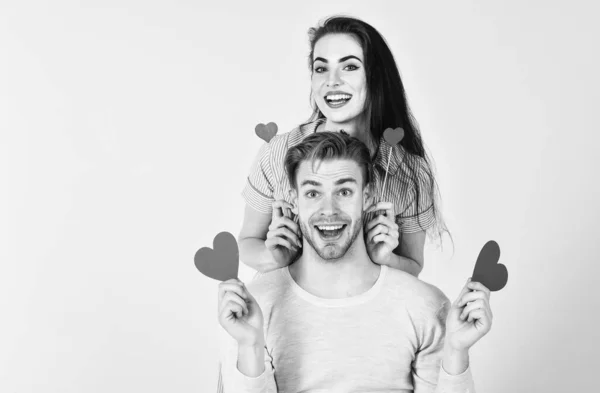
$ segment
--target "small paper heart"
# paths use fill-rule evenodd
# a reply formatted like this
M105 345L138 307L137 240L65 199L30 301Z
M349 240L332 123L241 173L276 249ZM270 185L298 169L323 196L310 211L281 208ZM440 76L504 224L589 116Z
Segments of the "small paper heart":
M402 140L404 136L404 132L403 128L399 127L394 129L390 128L386 129L383 134L384 138L389 145L393 146L397 144Z
M233 278L237 278L239 266L239 258L238 245L235 237L230 232L221 232L214 237L213 244L213 249L206 247L199 249L194 256L195 265L200 272L206 276L221 281L225 281Z
M487 242L481 250L475 265L472 277L472 281L481 283L491 291L498 291L506 285L508 278L508 272L506 266L498 263L500 256L500 249L498 244L493 240Z
M271 122L267 124L259 123L255 128L255 133L262 139L269 143L272 138L276 135L278 130L278 126L273 122Z

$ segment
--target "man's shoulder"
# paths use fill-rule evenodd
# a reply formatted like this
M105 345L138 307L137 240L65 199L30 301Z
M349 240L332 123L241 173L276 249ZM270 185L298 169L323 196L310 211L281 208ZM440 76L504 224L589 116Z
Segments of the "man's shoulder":
M388 268L388 287L390 291L396 293L401 296L414 306L420 308L424 312L437 312L442 308L450 304L449 298L439 288L416 277L408 273L398 269Z

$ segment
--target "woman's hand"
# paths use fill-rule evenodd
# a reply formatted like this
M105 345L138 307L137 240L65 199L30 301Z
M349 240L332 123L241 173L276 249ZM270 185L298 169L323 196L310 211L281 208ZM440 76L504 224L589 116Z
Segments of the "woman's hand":
M294 260L302 246L300 238L300 232L298 224L291 218L293 206L283 200L278 200L273 203L272 219L265 243L266 248L270 251L278 267L284 267L288 265ZM289 213L284 213L288 209Z
M263 314L257 302L239 279L230 279L219 284L218 304L219 318L219 323L238 343L239 347L248 347L264 345Z
M446 344L452 351L466 351L475 343L490 331L493 317L489 302L490 292L483 284L477 282L473 282L469 280L452 306L448 314L446 322Z
M378 215L367 223L365 230L366 234L366 244L368 253L373 262L382 265L388 265L392 257L393 250L397 248L399 244L399 228L395 221L394 208L392 203L388 202L380 202L369 207L364 213L370 213L375 211L384 210L385 214Z

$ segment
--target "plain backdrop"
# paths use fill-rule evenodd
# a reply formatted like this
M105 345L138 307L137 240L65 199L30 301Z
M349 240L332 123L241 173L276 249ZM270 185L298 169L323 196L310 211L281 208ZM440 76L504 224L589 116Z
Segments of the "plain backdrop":
M217 282L200 274L194 266L193 255L223 230L238 235L245 204L239 193L262 141L253 133L256 123L276 122L282 134L310 117L307 29L331 14L344 13L364 19L383 33L398 62L410 102L435 165L442 196L442 209L455 243L428 244L422 279L440 287L453 301L470 274L482 245L496 239L509 272L508 286L492 295L493 330L471 350L471 364L479 392L591 392L597 385L599 343L598 316L599 175L598 138L599 71L597 5L580 1L388 1L217 2L129 1L0 1L0 391L17 393L144 392L213 392L216 385L217 327ZM252 271L242 265L240 279L252 278Z

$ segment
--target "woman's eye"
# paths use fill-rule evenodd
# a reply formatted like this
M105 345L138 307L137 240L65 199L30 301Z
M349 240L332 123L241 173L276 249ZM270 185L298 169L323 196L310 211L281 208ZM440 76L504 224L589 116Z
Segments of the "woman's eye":
M325 71L325 68L323 67L316 67L314 70L314 72L319 73L321 73Z
M354 65L351 64L351 65L346 66L345 68L350 71L353 71L358 69L358 67Z

